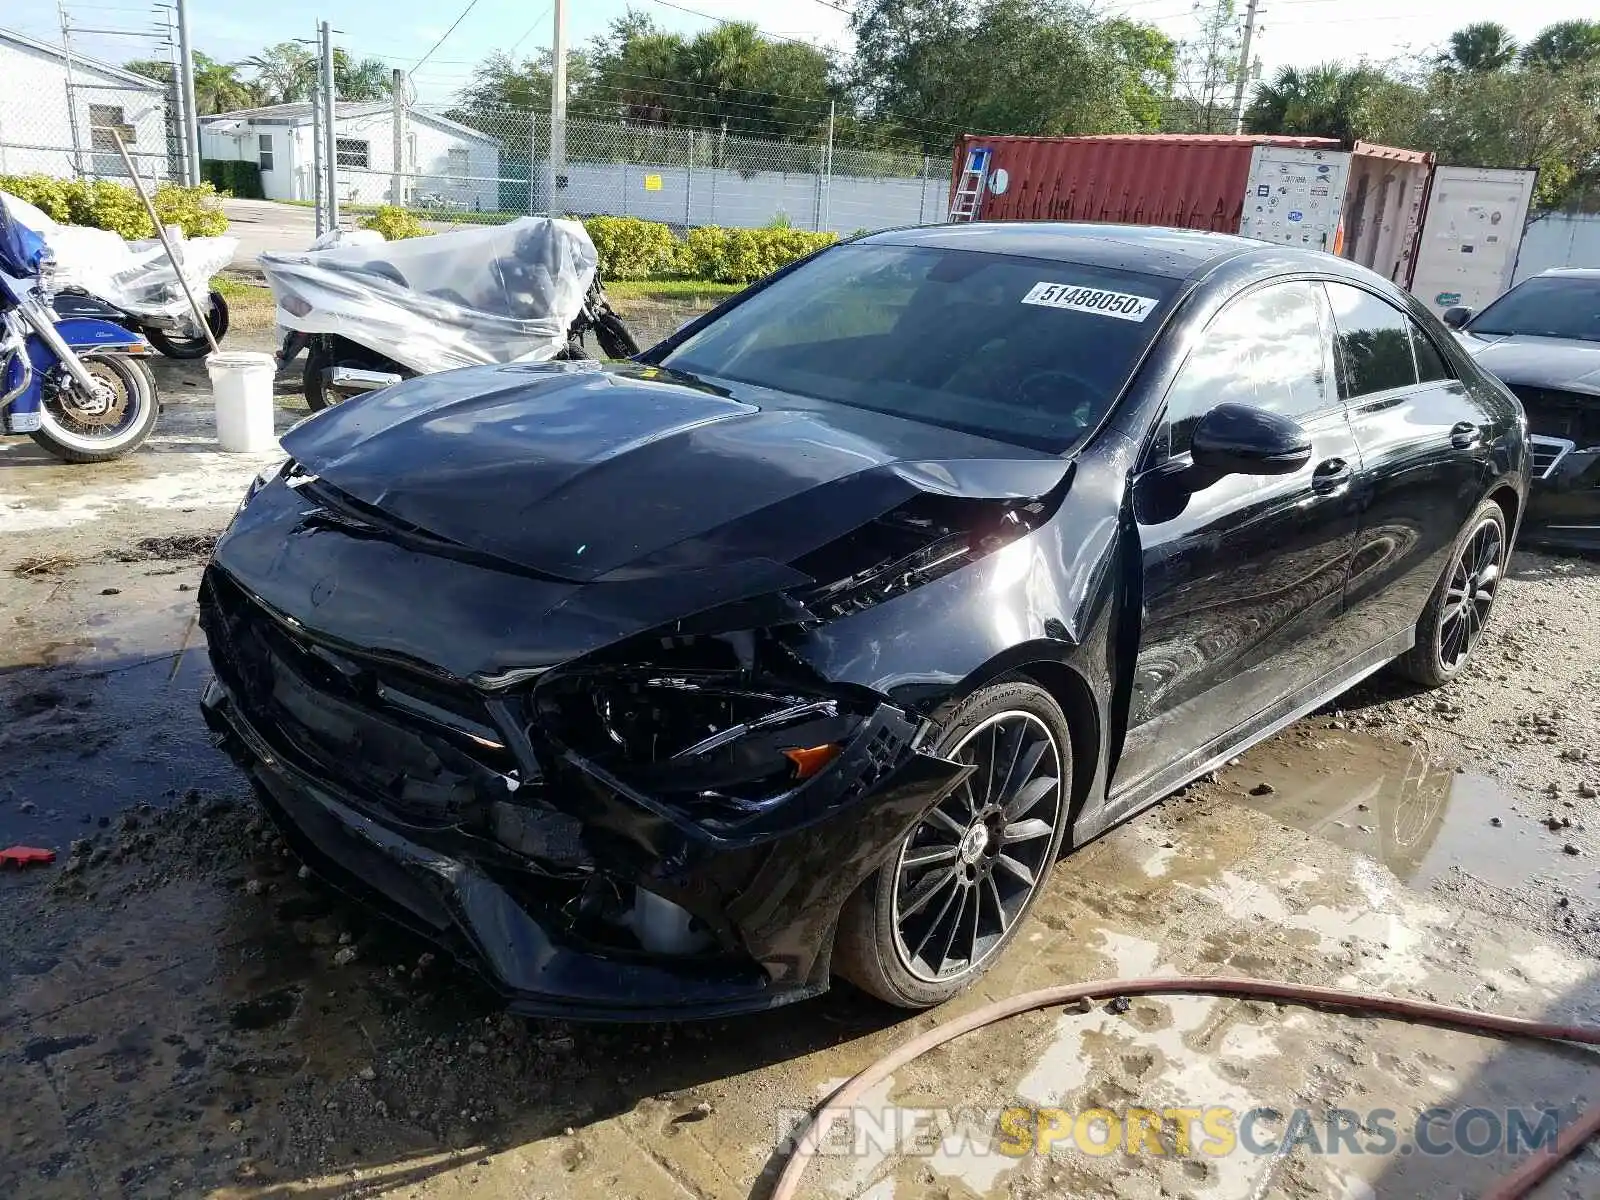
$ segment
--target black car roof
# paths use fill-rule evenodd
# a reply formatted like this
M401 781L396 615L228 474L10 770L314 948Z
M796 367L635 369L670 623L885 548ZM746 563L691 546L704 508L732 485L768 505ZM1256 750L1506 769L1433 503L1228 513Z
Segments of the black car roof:
M864 244L922 246L1021 256L1134 271L1177 278L1186 278L1223 259L1268 248L1270 244L1234 235L1193 230L1114 224L1054 222L974 222L887 230L859 239ZM1273 246L1269 248L1290 253L1289 248Z

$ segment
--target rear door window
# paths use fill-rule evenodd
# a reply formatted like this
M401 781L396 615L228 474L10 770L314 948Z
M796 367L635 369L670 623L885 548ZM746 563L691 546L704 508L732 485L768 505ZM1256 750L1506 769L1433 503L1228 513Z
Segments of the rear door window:
M1453 374L1432 339L1414 322L1410 326L1411 338L1420 382L1431 382L1453 378Z
M1350 399L1415 385L1418 381L1417 365L1413 354L1411 323L1406 315L1389 303L1361 289L1340 283L1330 282L1325 285L1334 316L1340 353L1341 379L1345 396Z

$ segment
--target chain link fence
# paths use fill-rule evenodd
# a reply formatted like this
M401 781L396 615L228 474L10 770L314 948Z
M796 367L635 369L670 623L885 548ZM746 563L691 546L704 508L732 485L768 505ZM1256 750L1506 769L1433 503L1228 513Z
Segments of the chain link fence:
M22 77L23 60L13 70L0 62L0 175L44 174L57 178L127 180L127 171L116 149L115 133L122 137L141 179L153 185L180 179L181 139L170 87L153 80L145 87L79 67L70 76L60 69L36 81Z
M347 205L400 203L423 219L490 223L532 213L632 216L684 228L707 225L746 227L777 225L841 233L945 220L950 164L915 151L837 146L826 141L782 141L747 137L719 130L568 120L564 161L551 178L549 114L509 106L409 107L399 115L374 104L372 113L338 119L340 200Z

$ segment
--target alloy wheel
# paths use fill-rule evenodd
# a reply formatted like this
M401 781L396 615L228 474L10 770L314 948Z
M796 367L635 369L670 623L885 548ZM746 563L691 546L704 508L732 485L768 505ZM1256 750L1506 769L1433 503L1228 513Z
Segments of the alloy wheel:
M941 983L976 969L998 948L1026 908L1047 867L1063 802L1061 751L1047 725L1031 713L1013 709L994 715L969 732L948 756L975 768L964 783L929 811L907 837L896 860L892 917L897 951L904 967L918 979Z
M1464 664L1480 639L1498 590L1504 553L1504 538L1499 521L1489 519L1481 522L1464 544L1452 569L1439 628L1439 663L1446 672L1454 672Z

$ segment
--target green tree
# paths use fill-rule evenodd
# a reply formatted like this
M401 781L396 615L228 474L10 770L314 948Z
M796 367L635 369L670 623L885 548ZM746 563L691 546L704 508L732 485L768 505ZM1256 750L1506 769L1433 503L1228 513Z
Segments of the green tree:
M1448 50L1438 56L1437 65L1443 70L1474 72L1497 71L1513 66L1517 61L1518 45L1508 29L1499 23L1486 21L1470 24L1450 34Z
M173 76L173 66L170 62L154 59L136 59L124 63L122 69L170 86Z
M575 92L574 102L593 115L623 119L631 123L712 128L765 137L810 137L821 127L830 100L842 101L844 92L833 82L833 65L825 52L798 42L766 39L752 23L728 22L690 38L660 30L646 14L630 10L590 44L588 56L593 72L587 88Z
M338 99L349 101L370 101L390 98L392 87L392 72L390 67L380 59L370 57L357 61L341 48L333 51L335 88Z
M1196 11L1199 22L1198 35L1178 46L1175 91L1165 110L1162 127L1175 132L1233 132L1233 96L1240 51L1240 29L1234 0L1215 0L1209 4L1198 5Z
M1522 51L1523 65L1544 67L1553 71L1600 61L1600 21L1578 19L1551 24L1530 40Z
M286 41L267 47L260 53L243 60L240 66L255 71L254 83L261 93L263 102L270 104L303 101L310 97L317 68L315 57L310 50L294 42Z
M217 61L202 53L195 52L193 69L196 108L200 115L211 115L250 107L263 103L263 98L253 85L239 77L239 66Z
M1282 67L1269 83L1258 84L1245 116L1245 128L1248 132L1327 137L1349 142L1361 135L1365 107L1374 91L1386 82L1384 74L1367 67L1348 68L1333 62L1308 68Z
M263 102L261 95L248 83L240 78L238 65L218 62L198 50L193 57L193 66L196 107L200 115L205 116L245 108ZM170 85L173 77L173 65L167 61L147 59L125 62L124 69Z
M1580 196L1584 182L1600 176L1600 110L1594 99L1600 92L1600 60L1585 65L1554 70L1539 65L1515 70L1473 73L1437 71L1418 85L1392 81L1374 90L1366 108L1366 135L1380 141L1432 151L1445 164L1538 170L1535 205L1542 209L1564 206Z
M959 131L1025 134L1072 134L1157 129L1164 99L1170 95L1175 68L1175 44L1154 27L1122 18L1102 19L1070 0L861 0L851 20L857 38L855 85L869 117L900 125L932 152L944 153Z

